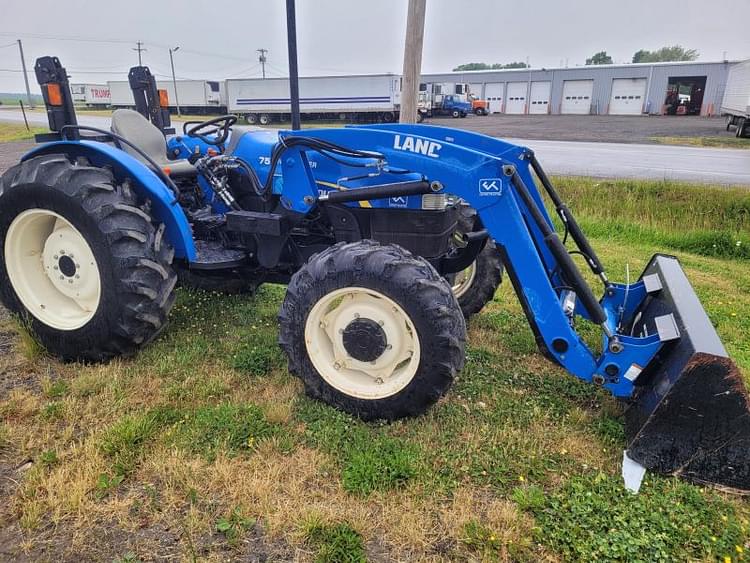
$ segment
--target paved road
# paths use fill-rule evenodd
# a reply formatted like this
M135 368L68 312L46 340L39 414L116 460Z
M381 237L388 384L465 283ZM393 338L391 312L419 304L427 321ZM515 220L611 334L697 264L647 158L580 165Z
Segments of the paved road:
M645 179L668 179L698 182L750 186L750 149L722 149L658 145L527 140L508 139L512 142L527 146L533 149L545 170L552 174Z
M534 149L545 170L550 174L621 178L654 179L671 179L688 181L750 186L750 150L738 149L723 149L641 144L509 139L511 141ZM80 124L109 129L110 117L83 114L79 116ZM20 112L13 110L0 110L0 121L23 121ZM34 124L46 125L46 115L42 113L30 113L29 118Z

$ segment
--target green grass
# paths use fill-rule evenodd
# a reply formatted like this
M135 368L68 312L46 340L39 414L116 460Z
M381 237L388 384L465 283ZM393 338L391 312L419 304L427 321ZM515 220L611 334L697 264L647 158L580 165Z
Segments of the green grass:
M312 518L306 524L303 532L306 542L315 549L315 555L314 562L319 563L363 563L367 560L361 535L347 523L325 523L316 518Z
M624 491L618 478L603 473L591 472L571 479L559 490L547 496L543 503L529 508L537 517L539 525L537 536L568 560L581 560L630 561L646 557L651 561L692 560L697 553L711 559L719 559L727 554L738 555L738 549L743 550L747 535L736 509L722 501L715 493L702 493L697 488L681 482L649 477L638 495Z
M746 138L728 137L684 137L659 136L648 138L652 141L661 144L689 146L711 147L718 148L729 148L750 149L750 139Z
M583 228L591 236L615 241L648 243L705 256L750 259L750 190L746 188L719 186L701 186L677 181L603 180L584 178L556 178L555 183L570 208L580 219Z
M194 454L213 460L220 450L231 455L244 451L253 451L260 440L271 437L275 431L274 426L267 422L261 410L256 405L241 405L221 404L216 406L207 406L182 413L178 424L173 428L169 437L169 442Z
M620 463L625 443L622 406L604 392L575 379L541 357L511 286L504 282L491 303L469 325L466 366L446 397L421 417L389 424L364 422L304 397L302 385L286 371L284 357L276 345L276 316L285 292L282 286L264 285L255 296L225 296L179 289L169 328L136 357L100 365L64 365L43 354L24 355L22 336L15 336L12 350L0 357L0 369L8 381L33 381L0 396L0 462L15 467L34 459L34 469L12 475L3 521L22 524L28 559L45 560L65 548L91 560L144 560L166 550L185 560L240 558L254 549L274 560L359 561L370 560L521 561L565 560L638 561L741 561L750 541L750 501L660 475L648 474L640 495L631 495L621 484ZM593 243L614 281L623 281L627 264L634 278L656 250L677 253L723 343L748 381L750 373L750 260L736 250L697 246L692 252L679 248L698 233L724 233L741 241L750 231L746 191L699 187L667 182L619 182L561 178L555 180L586 228L593 227ZM0 320L0 329L17 332L17 325ZM585 324L581 330L588 340L597 332Z
M49 132L48 128L31 126L31 130L27 130L23 123L8 123L0 121L0 143L5 142L29 140L33 140L35 134L39 134ZM0 112L0 118L3 116Z
M298 406L297 413L299 419L306 424L308 442L336 455L339 460L338 469L341 473L342 485L346 491L362 496L366 496L376 491L385 492L402 487L417 476L421 458L418 446L388 435L387 428L368 425L346 414L330 409L316 402L305 400Z

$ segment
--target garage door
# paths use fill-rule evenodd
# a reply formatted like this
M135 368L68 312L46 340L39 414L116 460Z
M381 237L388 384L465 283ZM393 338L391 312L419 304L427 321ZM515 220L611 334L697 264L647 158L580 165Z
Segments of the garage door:
M612 88L612 93L609 108L609 114L616 115L638 115L642 113L645 97L646 85L647 81L646 78L637 78L635 79L613 79Z
M589 114L591 109L591 101L593 90L593 80L571 80L564 81L561 107L560 112L563 114Z
M492 113L501 113L503 110L503 98L505 83L485 83L485 98L489 104L489 111Z
M511 82L507 85L506 108L506 113L511 114L523 114L526 110L526 106L527 82Z
M470 93L478 98L483 99L482 97L483 93L483 84L481 83L469 83L469 91Z
M534 114L548 114L551 85L551 82L545 81L531 82L531 93L530 98L529 113Z

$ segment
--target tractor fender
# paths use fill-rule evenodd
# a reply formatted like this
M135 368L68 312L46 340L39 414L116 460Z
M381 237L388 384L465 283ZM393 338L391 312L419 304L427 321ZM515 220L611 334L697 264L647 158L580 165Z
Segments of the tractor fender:
M133 190L141 197L150 200L152 205L151 210L155 219L164 224L169 241L175 249L175 256L190 261L195 261L197 254L189 222L175 195L153 171L144 164L123 150L103 143L90 141L58 141L42 145L30 151L21 158L25 161L36 156L48 154L65 154L74 158L85 157L94 165L99 167L110 166L117 180L131 179Z

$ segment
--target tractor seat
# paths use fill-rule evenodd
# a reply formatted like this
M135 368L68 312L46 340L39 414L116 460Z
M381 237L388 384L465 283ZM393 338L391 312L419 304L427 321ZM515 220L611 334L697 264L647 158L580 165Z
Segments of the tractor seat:
M116 133L135 145L163 169L168 169L170 176L194 175L198 172L195 167L185 159L171 160L167 159L165 138L160 130L138 112L127 109L118 109L112 113L111 128L112 132ZM123 143L123 149L132 156L149 166L148 162L136 151L131 147Z

